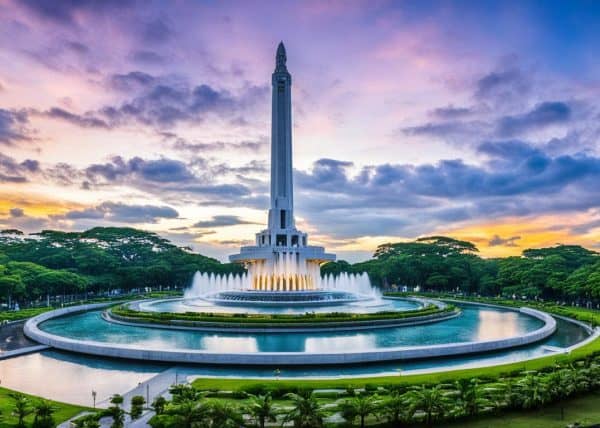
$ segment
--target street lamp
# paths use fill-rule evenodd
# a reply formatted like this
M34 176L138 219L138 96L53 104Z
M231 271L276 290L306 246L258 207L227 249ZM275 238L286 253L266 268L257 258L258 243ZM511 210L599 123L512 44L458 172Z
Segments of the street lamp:
M96 400L97 392L94 390L92 390L93 406L94 410L96 407Z

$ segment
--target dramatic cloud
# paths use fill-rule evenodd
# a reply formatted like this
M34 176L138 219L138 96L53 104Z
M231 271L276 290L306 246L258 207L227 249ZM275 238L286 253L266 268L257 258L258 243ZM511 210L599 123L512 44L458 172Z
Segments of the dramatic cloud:
M490 100L509 100L518 97L522 97L530 91L531 85L530 79L523 74L520 70L513 69L508 70L494 71L482 77L476 82L475 97L479 99Z
M345 236L356 236L359 219L373 225L370 229L376 229L376 217L386 217L387 224L421 226L434 224L441 221L452 222L490 218L500 215L527 215L588 209L600 205L600 192L596 184L600 178L600 158L583 154L552 157L522 142L508 141L481 144L480 151L489 157L488 165L479 166L468 164L460 160L443 160L433 165L410 165L384 164L362 168L357 175L350 176L349 163L329 159L317 161L310 173L300 171L296 173L299 190L300 209L312 214L330 212L331 216L322 213L320 222L336 219L326 226L340 229L340 224L333 224L349 216ZM357 224L354 229L350 223Z
M47 117L52 118L63 120L68 122L74 125L86 128L109 128L109 125L103 120L92 116L88 114L86 115L78 115L67 111L61 108L54 107L49 110L42 113L41 114Z
M246 151L257 152L264 149L269 143L266 138L256 141L227 142L217 141L205 143L190 143L184 139L175 137L175 143L173 144L173 148L180 151L187 151L193 153L201 153L213 151L221 151L225 150L240 151Z
M133 90L146 88L155 82L156 78L150 74L140 71L133 71L125 74L115 74L110 77L109 81L109 85L114 89L127 92Z
M456 119L468 116L474 113L473 108L461 107L457 107L450 105L446 107L440 107L433 110L430 114L434 117L445 120L452 119Z
M498 127L498 134L503 137L518 135L533 130L543 128L550 125L567 123L571 116L571 108L565 102L544 102L536 106L530 111L521 115L503 117L499 120Z
M456 120L458 121L430 122L420 125L403 128L402 131L405 135L416 136L430 136L444 138L448 138L466 136L473 136L481 133L485 126L484 123L477 121L471 121L465 122Z
M231 117L261 102L267 102L268 87L264 86L250 86L243 88L240 92L235 94L227 90L216 89L206 84L191 87L184 83L180 84L169 84L165 82L152 84L151 75L130 74L113 77L113 84L122 89L133 85L149 87L142 94L118 106L106 106L97 113L110 123L117 125L132 121L147 125L151 125L159 127L170 127L181 121L202 121L208 115L215 115L221 117Z
M111 202L105 202L100 205L82 210L76 210L70 211L62 216L55 216L55 219L63 218L69 220L104 220L125 223L156 223L161 219L171 219L178 218L179 214L175 209L167 206L141 205L129 205L121 203Z
M94 0L74 0L57 2L44 0L22 0L21 4L34 12L40 17L54 22L59 24L66 25L72 24L75 20L75 16L80 13L103 13L115 9L121 9L135 2L128 0L104 0L100 1Z
M488 243L488 245L492 247L495 246L517 247L516 241L521 239L521 237L519 236L514 236L507 238L502 238L498 235L497 234L493 236L493 237Z
M17 161L11 157L4 155L0 153L0 182L11 183L24 183L28 181L28 175L39 172L40 167L38 161L27 159L21 162Z
M528 230L494 228L503 222L530 223L548 215L559 217L565 237L547 242L598 242L597 208L600 204L598 139L600 135L597 74L589 59L600 33L589 7L544 5L549 14L539 15L539 5L529 3L518 8L500 3L493 14L481 3L437 9L420 4L408 7L401 2L382 2L368 9L350 2L326 5L298 2L219 3L184 1L173 2L8 0L0 5L0 36L5 62L0 79L0 187L4 225L74 228L113 222L159 221L152 229L173 236L182 244L195 243L202 232L217 246L251 237L255 226L246 225L244 218L255 218L269 206L270 89L276 43L284 36L293 83L293 129L297 223L317 240L337 246L356 245L367 251L384 240L490 225L468 236L479 236L482 250L498 256L506 247L514 253L530 243ZM246 236L228 236L232 228L218 226L230 224ZM206 228L183 227L201 218ZM584 31L573 32L568 23L575 20ZM186 218L177 218L173 212L151 211L170 207ZM42 195L46 200L34 208L29 203ZM547 20L567 12L571 20ZM218 216L223 209L240 216ZM70 208L69 219L62 216Z
M142 34L142 38L144 42L153 43L163 43L171 39L173 35L173 31L170 25L162 18L158 18L147 23L143 26Z
M26 128L28 122L28 118L25 112L19 111L13 111L0 108L0 144L10 145L16 142L25 141L30 141L31 139Z
M245 224L256 224L253 222L245 220L238 216L232 215L218 215L211 218L213 219L203 221L199 221L193 225L193 227L202 228L210 228L230 226Z
M190 181L194 178L193 174L183 162L175 160L169 159L147 160L137 157L127 160L120 157L115 157L108 163L92 165L86 168L85 173L87 177L90 181L97 182L100 177L108 182L117 181L125 177L137 177L150 182L171 183Z
M24 210L20 208L11 208L9 211L10 216L14 218L24 217Z

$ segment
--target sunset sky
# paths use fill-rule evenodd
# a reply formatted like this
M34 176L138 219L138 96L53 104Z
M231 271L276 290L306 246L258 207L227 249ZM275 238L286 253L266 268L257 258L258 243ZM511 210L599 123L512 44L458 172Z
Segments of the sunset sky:
M270 83L277 43L283 39L293 80L295 196L297 227L309 233L310 240L353 262L368 258L378 244L439 233L475 242L485 257L519 254L525 248L570 243L600 250L600 2L470 1L301 1L80 1L0 0L0 227L35 232L44 229L80 230L101 225L131 226L155 231L177 243L223 260L263 228L267 220L270 129Z

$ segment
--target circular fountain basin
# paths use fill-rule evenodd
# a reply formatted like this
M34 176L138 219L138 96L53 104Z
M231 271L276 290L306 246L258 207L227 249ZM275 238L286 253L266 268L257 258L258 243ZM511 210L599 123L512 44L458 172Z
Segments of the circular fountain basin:
M326 306L351 303L360 301L373 300L372 296L362 296L351 292L327 290L280 291L239 290L241 291L224 291L206 295L200 298L222 305L232 305L236 306L241 305L245 306L249 305L270 306L286 306L286 307L299 305L304 306Z
M181 313L190 312L206 313L215 312L221 313L274 314L304 314L308 312L321 313L339 312L348 313L372 313L386 311L408 311L420 309L429 304L440 304L440 302L427 299L415 298L408 298L396 299L367 296L361 299L348 301L340 300L326 300L316 304L304 301L296 301L291 304L284 304L273 300L269 301L264 300L251 302L247 302L243 300L229 300L223 303L217 299L206 298L206 296L197 296L193 297L137 301L129 304L132 309L141 311ZM286 300L282 293L281 298ZM241 293L239 290L234 293Z
M31 338L41 343L65 350L108 357L181 363L229 365L333 365L421 359L459 355L472 355L518 347L537 342L553 334L557 322L549 314L526 308L520 310L481 308L464 308L461 316L432 325L387 328L356 332L289 333L282 334L214 333L191 331L176 331L145 327L113 324L101 319L102 309L106 304L61 309L43 314L28 320L24 332Z

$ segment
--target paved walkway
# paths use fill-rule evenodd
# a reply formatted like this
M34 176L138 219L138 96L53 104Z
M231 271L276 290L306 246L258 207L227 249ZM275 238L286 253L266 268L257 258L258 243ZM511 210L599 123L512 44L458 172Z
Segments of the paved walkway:
M17 321L0 325L0 351L10 351L22 348L30 347L38 344L37 343L27 338L23 333L23 328L25 321Z

